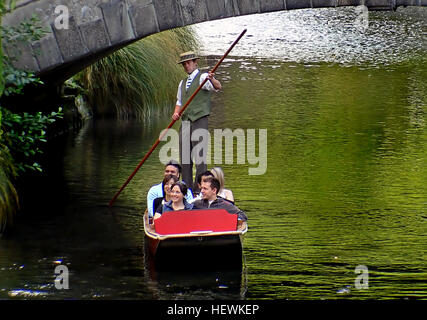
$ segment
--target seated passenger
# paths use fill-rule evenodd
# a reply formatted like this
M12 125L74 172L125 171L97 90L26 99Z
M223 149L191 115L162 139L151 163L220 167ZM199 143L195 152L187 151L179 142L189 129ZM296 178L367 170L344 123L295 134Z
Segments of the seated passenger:
M201 182L206 178L210 176L210 177L214 177L213 173L210 171L206 171L197 176L196 180L198 185L199 190L201 190ZM202 199L202 195L200 192L196 197L189 201L187 202L192 203L197 200L201 200Z
M154 202L153 209L154 207L157 211L160 205L160 210L162 209L163 205L167 202L171 200L171 187L174 183L178 181L178 178L173 175L170 174L166 175L162 182L163 190L163 196L158 198L154 199L153 204Z
M149 217L153 217L154 211L157 209L154 206L154 201L156 198L163 197L163 186L161 181L160 183L155 185L150 188L147 194L147 208ZM164 176L171 174L175 176L180 179L182 167L177 161L171 160L165 165ZM188 188L186 196L187 201L193 200L193 195L191 190L192 189Z
M234 204L234 196L232 191L228 189L225 188L225 181L224 174L223 170L219 167L215 167L211 169L211 171L214 177L219 180L220 185L220 189L217 195L229 201Z
M185 183L178 181L171 186L171 200L164 204L161 210L157 210L154 216L154 220L160 217L164 212L171 211L186 210L190 210L193 208L193 204L188 203L184 196L187 192L188 189Z
M220 188L220 184L218 180L212 177L207 177L201 184L201 191L203 199L201 200L196 200L194 203L193 209L209 209L207 208L223 209L232 214L237 214L239 220L247 221L247 217L244 211L240 210L240 209L230 202L222 198L217 196L217 194Z

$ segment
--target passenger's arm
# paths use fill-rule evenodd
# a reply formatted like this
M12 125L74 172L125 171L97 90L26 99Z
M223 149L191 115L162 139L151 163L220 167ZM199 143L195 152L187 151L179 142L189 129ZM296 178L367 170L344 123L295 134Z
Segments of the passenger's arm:
M227 203L227 206L225 208L229 213L233 214L237 214L239 220L247 221L247 216L244 211L240 210L238 207L228 202L228 204L225 200L224 203Z
M194 197L193 196L192 190L189 188L188 189L187 194L185 198L186 198L187 202L191 203L192 202Z
M153 217L153 213L154 209L153 207L154 203L154 200L158 197L156 192L155 191L153 187L148 191L147 196L147 207L149 215L149 217Z

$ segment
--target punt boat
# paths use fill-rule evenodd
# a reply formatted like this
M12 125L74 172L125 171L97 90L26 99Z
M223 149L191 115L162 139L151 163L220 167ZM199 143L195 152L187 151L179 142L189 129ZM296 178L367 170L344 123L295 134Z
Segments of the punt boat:
M205 209L201 210L173 211L163 213L161 217L153 221L146 210L143 218L145 235L145 245L149 254L155 261L156 266L161 268L167 267L175 270L192 266L216 267L220 266L234 268L242 265L242 247L243 237L248 229L247 222L238 220L236 214L231 214L223 209Z

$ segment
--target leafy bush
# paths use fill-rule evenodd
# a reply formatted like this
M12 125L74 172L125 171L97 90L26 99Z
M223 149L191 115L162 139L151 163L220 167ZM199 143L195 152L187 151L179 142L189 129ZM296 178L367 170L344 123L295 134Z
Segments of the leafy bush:
M15 161L15 166L18 172L24 172L28 169L42 171L42 169L38 163L33 161L35 156L42 153L40 146L40 142L46 142L46 132L48 125L63 117L62 110L60 107L58 112L52 112L48 115L44 115L40 112L33 114L26 113L20 114L13 113L7 109L1 108L1 111L3 115L2 127L4 128L4 136L3 138Z
M25 113L16 114L7 109L0 106L0 236L12 222L14 213L19 206L18 194L13 184L14 180L19 172L23 172L28 169L42 171L40 165L34 161L36 155L42 153L39 143L46 142L46 129L49 124L62 117L62 110L44 116L40 111L34 114ZM43 84L32 72L14 69L13 63L21 53L18 48L18 43L35 41L44 35L44 31L38 25L38 19L34 16L28 20L22 22L16 27L2 27L0 18L0 39L3 44L7 44L9 53L14 54L7 56L3 53L0 45L0 95L11 96L23 93L24 87L31 84ZM0 16L14 8L16 1L8 0L0 0Z
M23 20L18 26L8 26L4 27L0 25L0 35L3 43L6 43L9 49L9 56L1 54L3 63L2 78L2 87L5 90L1 93L7 96L14 94L22 94L24 87L30 84L43 84L39 79L35 77L34 73L28 71L16 69L13 65L13 63L21 53L21 52L17 44L35 41L43 37L47 33L40 25L39 20L35 14L31 18Z

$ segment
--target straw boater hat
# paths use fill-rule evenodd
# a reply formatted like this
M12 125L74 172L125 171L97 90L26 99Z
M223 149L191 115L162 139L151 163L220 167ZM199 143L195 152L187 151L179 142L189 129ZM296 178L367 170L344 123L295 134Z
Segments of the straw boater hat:
M186 61L197 59L199 59L199 58L196 54L196 53L192 51L187 51L189 52L182 53L180 56L180 61L177 63L180 64Z

